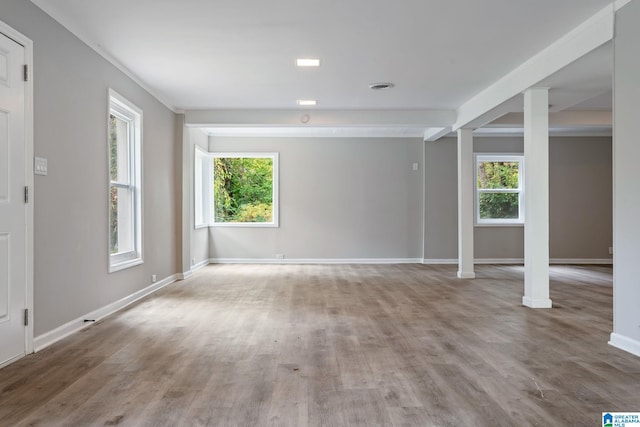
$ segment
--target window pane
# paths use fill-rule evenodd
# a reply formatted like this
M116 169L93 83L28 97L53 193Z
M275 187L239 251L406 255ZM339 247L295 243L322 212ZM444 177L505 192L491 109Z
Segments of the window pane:
M273 223L273 158L254 158L250 157L236 158L230 158L214 157L214 222L253 223Z
M478 162L478 171L477 184L480 189L519 189L519 162L514 161L512 162Z
M110 164L110 168L111 182L129 183L129 166L128 159L129 149L128 145L129 137L129 123L126 121L112 114L111 113L109 122Z
M479 193L479 203L480 219L519 219L519 193Z
M133 203L133 191L128 188L123 188L111 187L110 196L110 246L111 254L130 252L135 250L134 242Z

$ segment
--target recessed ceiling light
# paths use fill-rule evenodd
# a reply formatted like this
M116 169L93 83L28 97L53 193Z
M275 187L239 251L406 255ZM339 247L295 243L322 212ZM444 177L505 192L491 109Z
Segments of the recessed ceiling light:
M296 61L296 65L299 67L319 67L320 65L320 59L312 58L298 58Z
M396 85L390 82L379 82L377 83L373 83L369 85L369 88L373 90L383 90L392 88Z
M297 104L300 106L315 106L317 103L317 101L315 100L297 100Z

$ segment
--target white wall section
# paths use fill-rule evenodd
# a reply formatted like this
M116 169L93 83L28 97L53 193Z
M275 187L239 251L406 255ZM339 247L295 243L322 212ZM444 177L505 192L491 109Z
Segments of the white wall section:
M640 276L638 272L638 261L640 257L640 228L638 224L640 216L640 191L638 191L638 159L640 159L640 144L638 144L638 135L640 88L637 81L640 74L640 57L637 52L640 41L640 1L635 0L630 2L618 11L616 22L614 85L614 153L613 157L614 175L614 326L610 344L640 356L640 310L637 305L640 300Z

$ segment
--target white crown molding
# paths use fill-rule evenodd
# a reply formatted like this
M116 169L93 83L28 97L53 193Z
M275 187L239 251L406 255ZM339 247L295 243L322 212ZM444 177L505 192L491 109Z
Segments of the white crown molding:
M123 73L168 109L177 114L182 112L170 103L161 95L140 78L117 59L89 37L77 26L63 16L56 7L49 3L38 0L29 0L35 5L66 29L86 45L111 64Z

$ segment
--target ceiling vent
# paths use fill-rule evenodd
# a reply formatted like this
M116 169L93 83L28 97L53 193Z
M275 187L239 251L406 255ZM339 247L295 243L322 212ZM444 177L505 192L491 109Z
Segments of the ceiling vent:
M377 83L373 83L369 85L369 88L373 90L384 90L392 88L396 85L390 82L379 82Z

